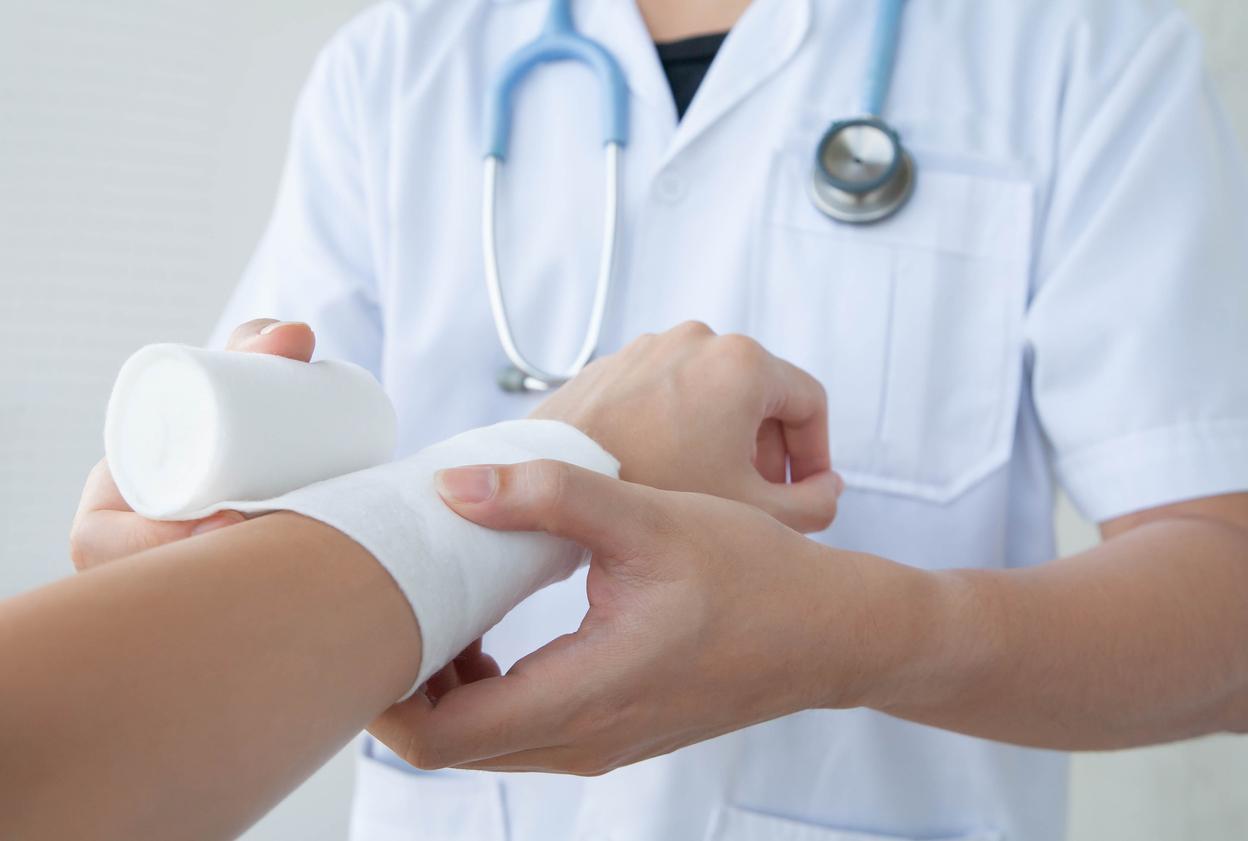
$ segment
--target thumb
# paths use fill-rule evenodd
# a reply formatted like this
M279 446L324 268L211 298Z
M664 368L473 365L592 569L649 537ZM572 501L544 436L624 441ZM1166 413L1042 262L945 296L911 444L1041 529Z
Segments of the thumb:
M468 520L493 529L515 531L540 531L576 541L596 554L618 557L636 554L640 544L646 542L659 507L652 490L562 462L541 460L511 465L483 465L443 469L435 475L436 489L448 506Z
M231 334L226 344L227 350L280 356L303 362L310 362L315 346L315 335L307 324L300 322L285 322L266 318L252 320L239 325Z
M771 482L756 474L750 485L745 501L750 502L791 528L802 533L811 533L824 530L831 524L836 515L839 497L844 487L844 482L840 475L830 470L824 470L793 483Z

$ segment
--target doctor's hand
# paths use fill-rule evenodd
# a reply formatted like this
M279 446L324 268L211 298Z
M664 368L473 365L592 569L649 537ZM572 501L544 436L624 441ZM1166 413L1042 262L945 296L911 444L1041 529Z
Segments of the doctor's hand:
M122 497L115 484L106 461L101 460L89 474L71 530L70 553L75 567L81 571L150 548L244 521L244 516L236 512L219 512L209 517L193 521L169 522L148 520L133 512ZM281 322L271 319L257 319L243 324L234 330L227 343L226 350L277 355L306 362L310 360L315 344L315 336L307 324Z
M833 521L843 481L830 467L826 393L817 380L797 367L770 354L754 340L741 335L717 335L703 323L687 322L662 334L643 336L616 353L596 360L539 406L532 416L562 420L578 427L620 460L622 479L663 489L700 492L750 503L803 533L823 530Z
M442 496L459 515L494 529L547 531L579 542L593 550L587 585L590 608L579 628L520 660L506 675L465 681L443 692L434 704L420 695L388 710L369 730L411 764L428 769L445 767L597 774L762 721L811 707L852 705L861 700L858 685L866 663L883 658L860 638L867 612L859 555L839 552L805 538L752 506L707 495L667 492L616 480L558 462L540 461L512 466L459 468L438 474Z

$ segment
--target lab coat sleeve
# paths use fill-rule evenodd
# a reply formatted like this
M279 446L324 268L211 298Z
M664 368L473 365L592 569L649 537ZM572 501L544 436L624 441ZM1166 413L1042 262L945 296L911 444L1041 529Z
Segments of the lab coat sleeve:
M366 96L361 87L362 51L368 48L367 31L378 27L374 18L386 10L368 12L344 28L320 54L296 106L288 155L272 216L257 250L218 323L208 346L221 347L235 325L259 316L310 323L317 335L317 357L349 360L379 374L382 322L378 301L377 232L370 215L369 174L371 159L369 138L379 130L366 110L378 98Z
M1036 256L1036 282L1026 320L1034 404L1052 448L1057 477L1080 510L1094 522L1185 499L1248 490L1248 183L1241 154L1204 71L1200 40L1183 15L1172 11L1161 15L1116 57L1097 47L1097 38L1081 32L1073 37L1056 150L1056 169Z

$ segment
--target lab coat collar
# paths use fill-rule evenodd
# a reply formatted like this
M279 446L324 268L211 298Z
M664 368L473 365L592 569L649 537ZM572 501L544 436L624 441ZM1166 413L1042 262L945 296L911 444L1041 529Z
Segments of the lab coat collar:
M641 14L632 0L594 0L576 8L580 28L608 48L621 64L633 94L651 108L662 109L675 131L663 158L665 164L783 66L800 47L810 27L811 0L753 0L730 33L683 119L678 125L671 91ZM539 0L493 0L497 3L535 2Z
M726 39L677 130L666 156L670 160L784 66L798 50L809 31L811 16L810 0L753 0Z

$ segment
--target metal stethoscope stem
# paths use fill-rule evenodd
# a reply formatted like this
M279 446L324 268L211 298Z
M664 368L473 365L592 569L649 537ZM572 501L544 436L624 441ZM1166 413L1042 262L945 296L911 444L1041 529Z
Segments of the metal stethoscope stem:
M872 36L871 59L864 82L860 116L835 122L827 129L816 149L809 188L811 200L820 211L836 221L855 224L869 224L890 218L904 206L912 194L915 181L915 165L896 132L881 116L891 83L900 36L901 14L905 0L879 0L879 8Z
M598 346L613 274L618 228L620 144L608 141L604 148L604 205L601 246L594 295L587 327L580 348L566 371L559 373L546 371L530 361L518 347L509 317L499 270L496 216L499 174L502 168L501 159L495 156L486 156L484 166L483 235L485 272L493 321L502 347L512 367L500 371L498 385L508 392L544 391L558 387L579 373L592 358Z
M510 365L498 377L499 386L509 392L545 391L559 386L579 373L595 354L602 330L615 262L620 196L620 154L628 139L629 98L625 78L616 60L602 45L576 32L572 19L571 0L551 0L544 27L537 38L517 51L504 65L486 101L482 220L484 267L494 327ZM544 63L575 60L593 71L603 91L603 128L605 183L602 241L591 313L579 350L565 371L551 372L536 365L519 349L507 308L498 259L497 214L500 174L507 154L515 90L527 72ZM903 0L880 0L861 103L861 116L832 123L817 146L809 190L814 205L833 220L857 224L877 222L893 215L909 200L915 182L915 165L896 132L880 117L889 90L899 39Z

